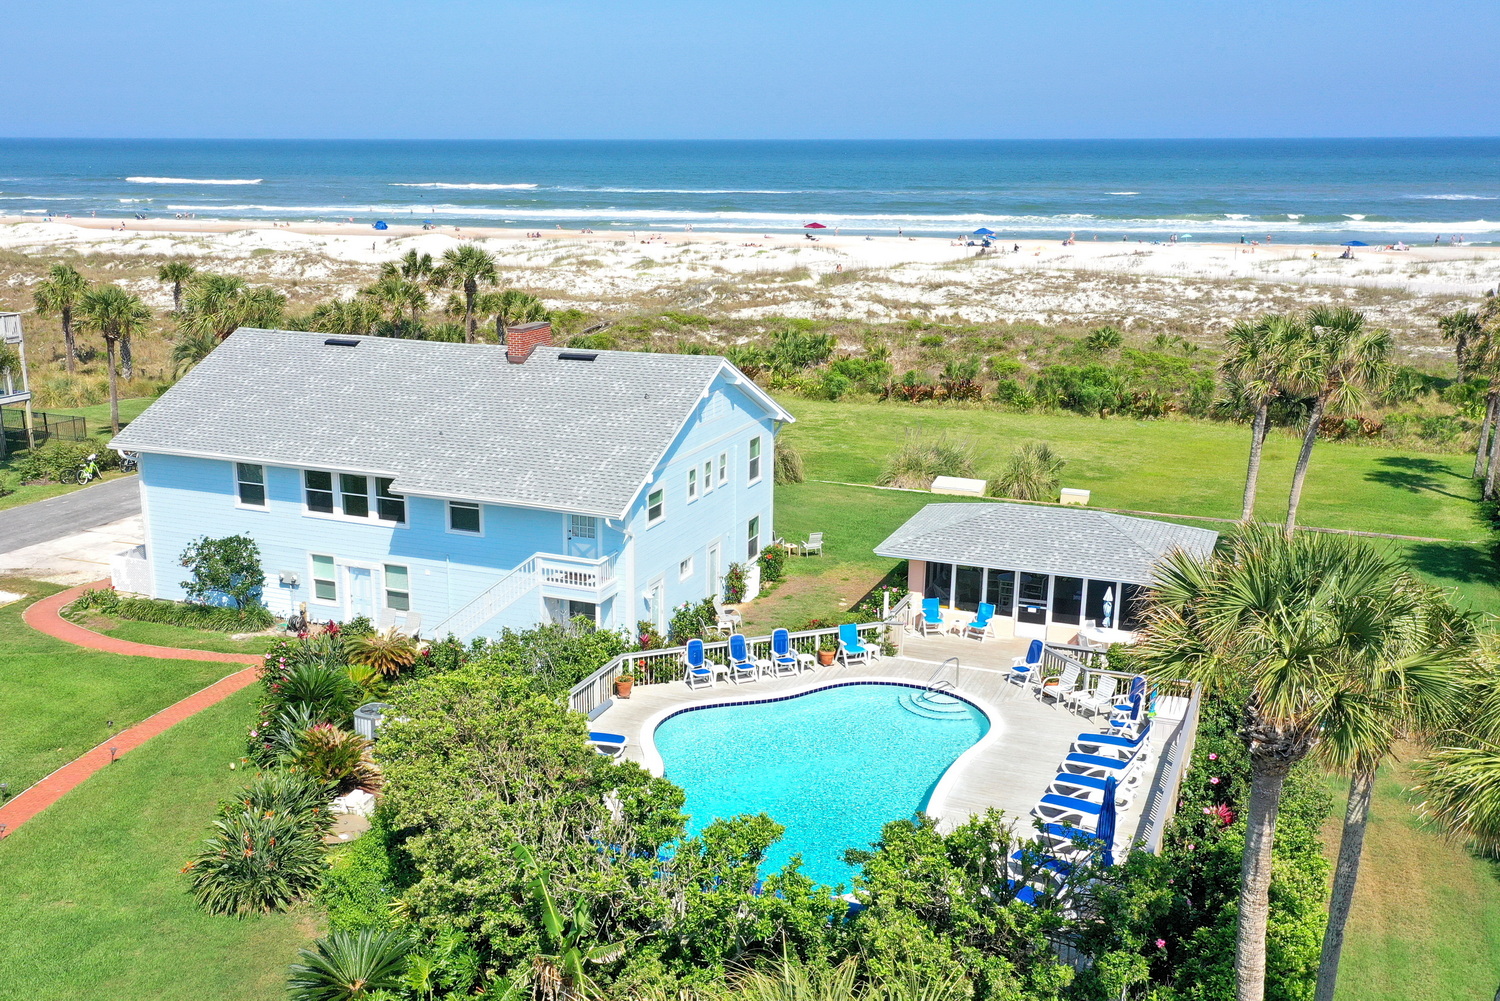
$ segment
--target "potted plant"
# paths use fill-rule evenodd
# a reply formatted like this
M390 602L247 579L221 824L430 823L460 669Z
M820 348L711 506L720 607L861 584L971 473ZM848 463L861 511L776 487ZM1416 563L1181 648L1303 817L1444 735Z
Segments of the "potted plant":
M819 641L817 653L819 664L823 666L829 666L833 664L837 651L837 647L831 637Z
M626 699L630 698L635 678L631 675L626 674L618 676L615 680L614 685L615 694L622 699Z

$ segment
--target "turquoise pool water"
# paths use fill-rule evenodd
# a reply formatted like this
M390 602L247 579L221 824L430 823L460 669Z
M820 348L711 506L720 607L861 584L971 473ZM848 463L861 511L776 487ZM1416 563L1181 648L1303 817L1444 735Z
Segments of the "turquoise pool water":
M761 703L707 707L678 713L660 724L653 735L668 778L685 789L690 833L695 834L715 819L764 812L787 828L783 839L769 851L765 872L781 868L794 853L802 854L805 874L826 885L850 884L855 871L841 859L846 848L868 848L888 821L910 817L927 806L931 792L951 763L989 731L989 719L970 703L949 699L940 719L915 714L902 706L917 690L901 685L854 683Z

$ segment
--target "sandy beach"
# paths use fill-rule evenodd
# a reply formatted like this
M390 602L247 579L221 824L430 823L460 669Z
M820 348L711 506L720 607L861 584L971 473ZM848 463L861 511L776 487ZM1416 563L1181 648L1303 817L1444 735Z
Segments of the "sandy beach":
M1354 247L1354 259L1341 259L1343 246L1092 240L999 240L988 252L950 238L844 235L825 229L809 240L805 235L648 230L600 232L394 225L380 232L363 223L281 223L233 220L0 217L0 249L40 258L63 254L195 259L209 267L284 286L289 282L309 295L348 295L370 281L375 267L413 249L436 256L461 242L476 242L495 255L508 284L534 291L551 304L606 312L638 307L698 309L742 318L774 315L879 320L919 318L947 322L1110 322L1131 326L1197 326L1212 332L1248 314L1323 303L1353 303L1396 331L1413 351L1434 340L1434 317L1500 285L1500 248L1418 245L1406 250ZM158 282L135 282L158 307L168 303ZM36 280L25 269L0 277L0 284L15 288Z

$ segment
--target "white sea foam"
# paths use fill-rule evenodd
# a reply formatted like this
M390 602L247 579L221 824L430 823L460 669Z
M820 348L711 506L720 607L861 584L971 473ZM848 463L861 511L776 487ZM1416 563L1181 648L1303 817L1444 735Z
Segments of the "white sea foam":
M1345 214L1346 218L1355 221L1363 221L1367 217L1363 214Z
M1243 214L1225 213L1225 218L1231 220L1246 220L1252 218L1247 214Z
M142 184L188 184L211 185L252 185L262 183L262 179L203 179L168 177L140 176L131 176L124 179L128 182Z
M1303 218L1303 214L1286 213L1286 217L1288 220L1295 221L1299 220Z
M1497 196L1489 196L1466 194L1429 194L1416 196L1418 198L1428 200L1471 201L1482 201L1497 200Z
M525 190L534 189L539 186L534 183L459 183L437 182L391 182L391 186L421 188L465 190Z
M657 189L622 187L559 187L551 190L574 192L621 193L721 194L786 194L823 193L830 189Z
M1141 194L1137 191L1112 191L1106 193L1110 195L1121 196L1133 196Z

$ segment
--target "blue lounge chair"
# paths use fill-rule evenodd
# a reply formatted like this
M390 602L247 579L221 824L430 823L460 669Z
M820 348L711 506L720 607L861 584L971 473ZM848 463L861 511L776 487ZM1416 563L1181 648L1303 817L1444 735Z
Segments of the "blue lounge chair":
M1102 778L1112 775L1122 782L1134 783L1138 779L1134 767L1136 763L1135 758L1122 758L1079 753L1067 754L1060 767L1060 771L1080 775L1094 775Z
M1033 639L1030 644L1025 655L1014 658L1010 676L1012 681L1024 685L1032 678L1033 674L1039 673L1043 651L1043 642L1038 639Z
M746 639L742 633L735 633L730 637L729 676L737 685L743 680L755 681L759 679L761 663L750 658Z
M1060 771L1046 789L1046 793L1088 800L1101 799L1108 781L1107 777L1072 773L1065 771ZM1116 804L1123 809L1127 807L1133 797L1133 788L1128 784L1117 779L1116 784L1117 795Z
M784 628L773 629L772 638L772 652L771 663L776 676L785 676L798 674L800 670L800 661L791 647L789 631Z
M1104 805L1082 799L1054 794L1045 794L1033 809L1033 814L1050 823L1065 823L1076 828L1092 833L1097 826Z
M982 642L988 634L995 611L995 605L988 603L980 603L975 618L965 626L965 636L975 637Z
M940 599L936 597L922 599L921 612L917 622L917 628L924 635L934 632L941 633L943 626L940 603Z
M868 662L872 656L872 648L864 644L858 634L858 626L853 623L846 623L839 626L839 644L838 657L844 667L848 667L852 663L861 663Z
M628 744L628 738L623 735L605 732L590 731L588 737L589 742L597 751L608 756L621 756Z
M712 687L715 683L717 675L726 672L723 667L707 660L703 640L694 639L687 642L682 658L684 666L684 679L689 688L704 687Z
M1080 734L1072 744L1071 751L1077 753L1128 758L1140 757L1143 761L1149 753L1150 721L1147 720L1137 733L1126 731L1119 733Z

